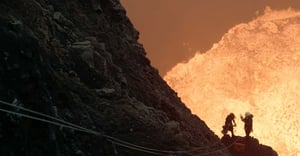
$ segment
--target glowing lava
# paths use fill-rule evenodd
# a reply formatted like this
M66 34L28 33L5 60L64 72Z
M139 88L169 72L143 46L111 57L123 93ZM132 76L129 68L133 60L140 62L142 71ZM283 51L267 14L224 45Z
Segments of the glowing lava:
M215 44L210 50L202 54L198 53L190 60L186 63L182 63L175 66L164 78L167 82L179 95L183 101L190 109L207 123L209 127L219 135L227 114L233 112L237 115L238 127L235 129L237 134L244 136L243 125L238 116L249 110L254 115L253 136L259 139L261 143L272 146L280 155L291 156L300 155L300 49L300 13L291 9L283 11L273 11L270 9L266 9L265 14L248 23L238 25L229 30L222 38L219 43Z

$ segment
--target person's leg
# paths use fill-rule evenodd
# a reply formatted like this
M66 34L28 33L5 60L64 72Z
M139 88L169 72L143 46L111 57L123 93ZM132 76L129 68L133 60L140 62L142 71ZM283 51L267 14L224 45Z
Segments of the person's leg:
M229 128L226 124L224 127L224 135L225 135L228 133L229 129Z
M234 137L234 133L233 129L229 130L231 131L231 136Z
M232 138L234 135L233 127L232 125L229 129L231 133Z
M250 132L249 128L247 128L245 129L246 135L246 137L249 137L250 133Z

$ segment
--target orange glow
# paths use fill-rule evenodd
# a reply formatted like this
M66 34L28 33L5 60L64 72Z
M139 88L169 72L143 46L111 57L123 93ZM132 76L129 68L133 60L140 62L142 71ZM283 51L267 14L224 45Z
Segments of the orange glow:
M291 156L300 155L300 49L300 13L291 9L283 11L273 11L269 8L267 8L264 15L248 23L241 24L237 25L228 31L218 43L214 44L210 50L203 54L198 53L186 63L180 63L167 73L164 78L167 82L178 94L186 105L196 114L207 123L210 128L218 135L221 136L221 130L225 120L226 115L232 112L236 114L237 126L235 130L238 135L244 136L243 125L238 116L247 111L251 112L254 116L253 121L253 127L254 131L251 135L259 139L261 143L272 146L280 155Z

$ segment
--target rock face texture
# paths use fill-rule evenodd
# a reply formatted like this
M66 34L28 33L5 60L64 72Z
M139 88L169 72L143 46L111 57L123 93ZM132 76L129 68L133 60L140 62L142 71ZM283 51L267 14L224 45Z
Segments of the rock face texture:
M157 71L150 65L150 61L146 58L143 46L137 42L139 34L126 16L126 12L118 0L1 0L0 5L0 100L9 102L16 106L27 108L65 120L89 129L139 145L162 150L189 150L194 147L207 146L219 141L212 131L182 103L175 92L162 80ZM153 155L148 153L126 148L116 144L112 144L107 138L52 125L23 117L5 113L0 111L0 155L21 156L57 156L140 155ZM203 153L212 152L206 155L228 155L229 153L220 143L213 146L186 153L165 153L161 155L198 155ZM0 109L21 113L25 113L24 111L1 104Z
M271 148L265 145L260 144L258 139L256 139L252 137L238 137L240 136L231 137L228 135L226 135L222 137L221 140L223 144L230 147L229 149L232 155L235 156L254 156L252 155L259 156L278 156L277 152L276 152Z

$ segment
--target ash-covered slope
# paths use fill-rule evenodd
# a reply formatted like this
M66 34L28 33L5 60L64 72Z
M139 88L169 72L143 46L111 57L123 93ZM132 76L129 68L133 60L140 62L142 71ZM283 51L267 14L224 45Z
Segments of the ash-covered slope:
M0 99L9 102L14 101L14 105L25 107L66 120L84 127L110 135L132 143L147 147L168 150L185 150L197 146L206 146L214 143L219 140L200 119L192 114L182 103L175 92L161 79L157 71L151 67L150 62L145 56L145 52L141 44L137 42L139 33L134 29L118 0L78 0L74 1L60 0L0 0ZM40 155L72 156L77 155L83 156L110 155L152 155L111 144L107 139L101 137L47 124L37 121L0 112L0 155L23 155L27 156ZM218 144L213 147L201 149L194 153L184 153L176 155L195 155L224 148L223 145ZM24 114L20 109L12 109L1 104L0 108ZM226 149L209 155L228 155Z

